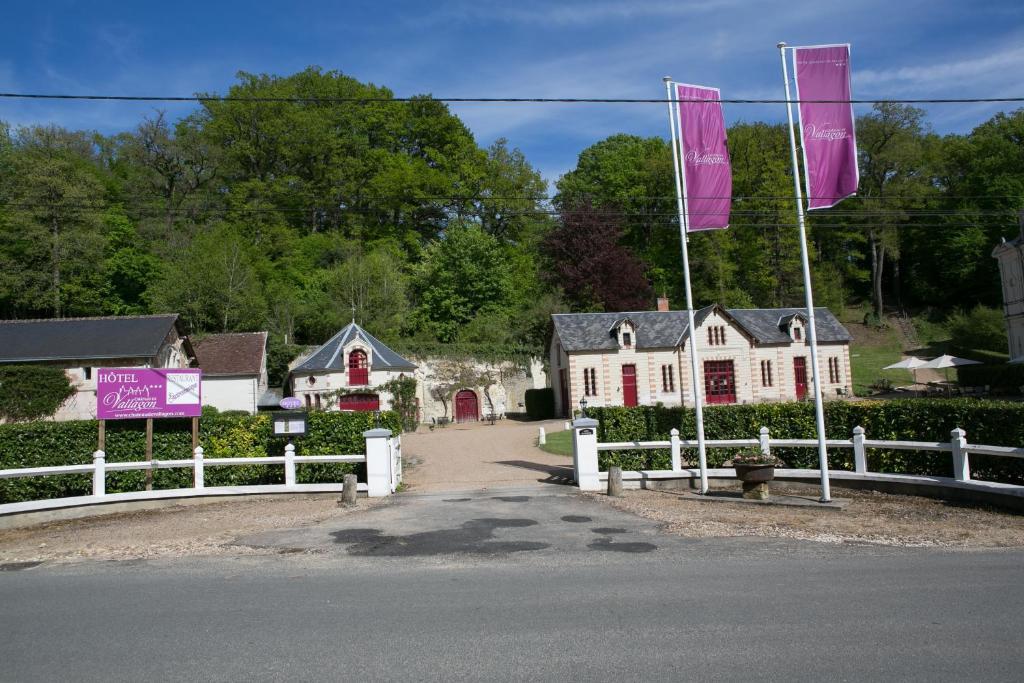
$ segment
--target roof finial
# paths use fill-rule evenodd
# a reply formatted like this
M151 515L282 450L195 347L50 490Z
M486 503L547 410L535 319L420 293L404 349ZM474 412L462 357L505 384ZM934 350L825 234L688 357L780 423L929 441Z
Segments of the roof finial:
M351 302L352 318L352 324L356 324L356 306L354 302L354 301Z

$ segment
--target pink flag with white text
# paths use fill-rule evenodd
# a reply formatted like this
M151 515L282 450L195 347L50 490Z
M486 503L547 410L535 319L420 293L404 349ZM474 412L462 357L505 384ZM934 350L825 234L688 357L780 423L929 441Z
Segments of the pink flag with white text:
M829 208L857 192L859 177L853 110L851 102L850 45L838 45L794 48L795 60L795 78L799 112L809 210Z
M726 132L719 90L698 86L676 84L678 104L680 141L685 184L684 197L687 208L687 230L691 231L728 228L732 191L731 167L726 141Z

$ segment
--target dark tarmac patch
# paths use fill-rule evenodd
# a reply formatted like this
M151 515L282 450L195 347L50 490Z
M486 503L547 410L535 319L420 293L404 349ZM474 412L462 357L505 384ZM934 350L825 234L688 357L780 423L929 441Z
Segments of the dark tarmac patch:
M596 534L605 535L620 534L624 534L629 532L625 529L621 528L605 527L599 528L593 528L591 531Z
M491 498L493 499L512 503L525 502L530 500L530 496L496 496Z
M6 571L11 572L20 571L37 567L43 563L40 561L26 561L22 562L0 563L0 572Z
M634 554L650 552L657 549L657 545L643 542L635 542L615 543L609 538L603 538L587 545L588 548L592 550L617 552Z
M453 554L496 555L517 552L542 550L551 546L547 543L519 541L493 541L495 530L501 528L519 528L538 525L534 519L511 519L483 518L466 521L458 528L391 536L383 534L379 529L346 529L330 533L338 544L350 544L347 550L349 554L359 556L379 556L402 557L448 555Z
M443 502L452 503L464 502L468 502L472 500L471 498L456 498L452 499L443 499Z
M591 517L587 516L575 515L568 515L561 517L562 521L574 523L584 523L593 521Z

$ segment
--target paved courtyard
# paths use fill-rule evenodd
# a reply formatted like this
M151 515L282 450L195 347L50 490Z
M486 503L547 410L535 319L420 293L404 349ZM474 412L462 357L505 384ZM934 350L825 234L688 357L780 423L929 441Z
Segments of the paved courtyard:
M551 432L563 429L564 419L541 422L520 422L512 420L500 420L493 425L486 423L452 424L432 431L422 425L416 433L403 435L403 456L409 464L404 471L404 480L410 491L447 491L533 484L541 481L567 483L572 480L572 463L570 458L546 453L535 447L539 426Z

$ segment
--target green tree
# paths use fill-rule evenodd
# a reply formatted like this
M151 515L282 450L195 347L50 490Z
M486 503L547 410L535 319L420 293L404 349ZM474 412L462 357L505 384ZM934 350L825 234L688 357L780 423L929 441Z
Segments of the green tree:
M443 237L427 246L422 263L416 269L414 280L419 296L415 314L421 326L442 342L453 342L463 327L479 314L500 310L513 298L513 283L509 266L499 242L475 224L463 223L452 226Z

